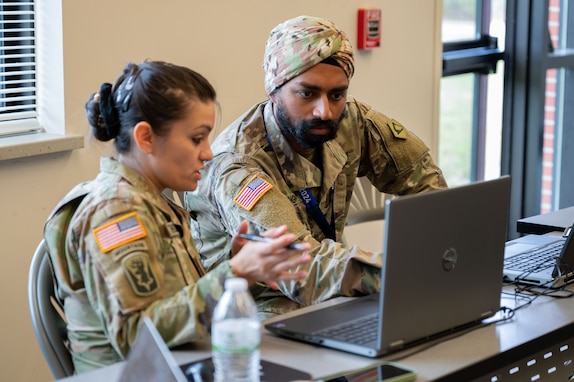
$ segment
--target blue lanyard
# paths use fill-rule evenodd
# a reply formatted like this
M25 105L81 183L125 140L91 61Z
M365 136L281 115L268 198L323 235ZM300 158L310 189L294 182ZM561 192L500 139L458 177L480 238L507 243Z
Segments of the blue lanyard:
M323 232L326 237L331 239L336 240L335 230L333 226L334 220L332 215L331 224L328 223L326 218L319 206L315 198L312 194L309 188L306 189L298 191L300 197L305 204L308 212L315 221L319 226ZM335 188L331 187L331 199L334 195L334 189Z
M331 223L329 224L325 216L321 210L315 198L311 192L309 188L303 190L299 190L298 193L301 199L305 204L308 212L318 225L326 237L333 240L336 240L336 232L334 228L334 208L332 208L332 212ZM332 204L334 199L334 186L332 186L330 190L331 192L331 198ZM267 140L272 150L274 151L274 149L268 134L266 133Z

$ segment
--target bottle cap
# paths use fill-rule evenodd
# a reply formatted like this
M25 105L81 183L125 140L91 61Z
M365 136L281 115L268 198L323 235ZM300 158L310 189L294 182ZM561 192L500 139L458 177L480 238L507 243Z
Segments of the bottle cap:
M243 291L247 290L247 280L242 278L228 278L230 279L226 279L224 284L225 290L238 291Z

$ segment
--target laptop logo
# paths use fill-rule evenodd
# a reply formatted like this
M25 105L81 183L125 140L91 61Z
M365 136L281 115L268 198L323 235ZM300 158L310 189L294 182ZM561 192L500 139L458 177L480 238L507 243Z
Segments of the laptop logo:
M455 249L451 247L447 249L444 253L442 257L442 266L444 270L448 272L452 271L455 267L456 263L457 263L458 255Z

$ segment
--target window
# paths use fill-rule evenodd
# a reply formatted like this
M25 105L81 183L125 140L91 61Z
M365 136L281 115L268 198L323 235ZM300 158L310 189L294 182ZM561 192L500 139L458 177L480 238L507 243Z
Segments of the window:
M35 16L34 1L22 1L4 2L0 3L0 136L18 134L39 131L39 126L36 117L36 49Z
M441 83L441 99L439 137L439 162L450 184L454 185L508 174L512 176L512 190L508 232L510 239L517 236L515 223L518 219L574 205L574 163L571 159L574 151L574 82L574 26L574 7L570 7L568 0L547 0L533 1L511 0L443 0L443 76Z
M513 27L508 29L508 62L514 69L506 84L504 124L507 128L504 134L503 169L512 175L517 194L512 201L511 216L523 217L539 214L574 205L574 184L572 154L574 147L574 121L571 115L574 98L574 11L567 0L550 0L531 2L509 1L509 19Z
M479 180L500 176L502 112L502 93L504 73L503 51L499 46L504 45L505 27L505 0L444 0L443 7L442 38L443 42L443 76L441 83L439 142L439 152L438 161L450 186L454 186Z
M77 149L84 147L84 135L66 134L64 99L62 8L62 1L7 0L0 3L0 161L8 161L14 159Z

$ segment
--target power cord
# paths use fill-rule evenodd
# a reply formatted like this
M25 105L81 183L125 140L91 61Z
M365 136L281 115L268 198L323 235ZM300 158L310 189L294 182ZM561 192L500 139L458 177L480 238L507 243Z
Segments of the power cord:
M404 351L394 357L389 358L390 361L398 361L429 349L437 345L447 341L461 336L477 329L504 322L513 319L516 310L503 305L490 319L485 319L480 323L467 328L455 331L450 334L442 336L414 348L409 351Z
M409 351L403 351L388 360L398 361L424 351L448 340L459 337L474 330L489 326L490 325L503 323L514 319L516 311L531 305L531 303L541 296L546 296L556 298L569 298L574 296L574 291L566 289L566 284L558 288L554 287L555 282L548 285L542 285L538 286L522 284L518 282L507 283L504 285L514 285L514 292L502 291L502 296L509 296L513 298L515 302L515 307L511 308L507 306L503 306L491 317L482 321L480 324L472 326L468 328L456 331L452 333L430 341L424 344L418 346ZM565 271L559 269L559 274L564 274Z

